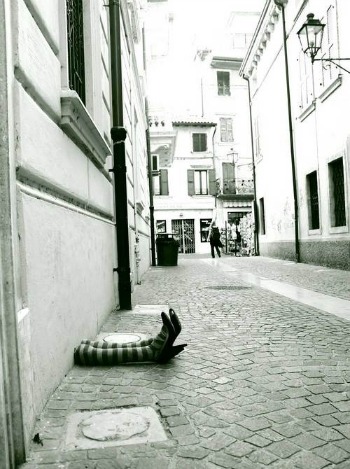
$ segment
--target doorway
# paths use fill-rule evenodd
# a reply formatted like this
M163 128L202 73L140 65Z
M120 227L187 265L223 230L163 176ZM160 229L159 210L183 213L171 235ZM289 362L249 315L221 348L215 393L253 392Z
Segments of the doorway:
M179 219L175 220L172 220L172 231L176 236L180 244L179 249L179 253L188 254L195 253L195 247L194 224L194 219Z

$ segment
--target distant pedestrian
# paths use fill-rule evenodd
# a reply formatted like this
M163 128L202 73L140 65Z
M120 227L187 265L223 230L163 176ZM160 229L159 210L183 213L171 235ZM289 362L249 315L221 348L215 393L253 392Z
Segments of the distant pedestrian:
M221 258L220 246L222 249L223 245L220 238L220 232L217 226L213 222L211 229L209 241L210 241L211 250L211 254L212 258L215 258L215 254L214 249L214 247L219 258L220 256Z

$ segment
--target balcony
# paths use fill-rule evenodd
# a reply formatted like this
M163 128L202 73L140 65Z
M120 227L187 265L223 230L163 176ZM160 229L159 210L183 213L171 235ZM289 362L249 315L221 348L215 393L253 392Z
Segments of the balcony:
M224 200L253 200L254 196L254 181L251 179L235 179L230 181L226 180L219 183L218 187L218 191L217 198Z

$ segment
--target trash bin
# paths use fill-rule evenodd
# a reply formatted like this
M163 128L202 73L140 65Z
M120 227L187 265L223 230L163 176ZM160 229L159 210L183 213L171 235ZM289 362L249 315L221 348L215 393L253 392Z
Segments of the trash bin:
M179 242L175 239L173 233L161 233L157 235L156 243L157 251L157 264L160 266L177 266Z

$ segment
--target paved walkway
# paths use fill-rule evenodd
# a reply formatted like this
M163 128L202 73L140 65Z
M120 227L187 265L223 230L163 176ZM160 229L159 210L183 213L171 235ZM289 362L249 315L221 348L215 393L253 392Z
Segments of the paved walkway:
M160 328L159 313L144 305L170 304L178 313L184 326L178 342L188 342L187 350L166 365L144 364L113 367L74 367L48 402L36 429L43 441L43 446L33 443L29 461L22 469L46 468L59 469L168 469L226 468L233 469L286 468L293 469L350 468L350 321L324 310L323 304L313 292L321 292L336 313L341 298L344 309L349 306L350 273L331 269L260 258L223 257L219 260L201 256L180 256L178 267L152 267L134 293L135 308L130 312L113 312L103 326L102 333L133 332L154 335ZM108 441L103 448L67 448L67 423L75 412L121 408L133 409L144 405L155 410L166 432L167 440L153 443L117 446ZM309 290L309 295L294 300L291 286ZM311 297L322 310L309 305ZM274 281L281 290L276 294Z

